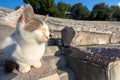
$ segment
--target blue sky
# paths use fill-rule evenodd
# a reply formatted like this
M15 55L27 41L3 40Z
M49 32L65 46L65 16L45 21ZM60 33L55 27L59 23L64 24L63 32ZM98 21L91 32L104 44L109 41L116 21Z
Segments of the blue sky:
M98 3L104 2L110 6L112 5L116 5L119 4L120 6L120 0L55 0L55 4L56 3L60 1L62 1L69 4L73 5L73 4L81 2L83 5L88 6L86 7L90 10L92 10L93 6ZM24 5L23 0L0 0L0 6L8 8L13 9L17 6L23 5L23 3Z

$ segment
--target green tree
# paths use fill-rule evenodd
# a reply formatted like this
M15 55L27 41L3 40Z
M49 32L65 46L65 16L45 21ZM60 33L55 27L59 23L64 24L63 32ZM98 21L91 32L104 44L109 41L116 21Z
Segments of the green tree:
M17 6L13 9L16 10L20 8L20 6Z
M104 3L100 3L95 5L94 5L93 9L91 13L90 18L92 20L109 20L111 17L110 9L109 9L108 5L107 5Z
M112 19L110 20L115 20L120 21L120 7L116 5L112 6L110 8Z
M70 5L60 1L61 2L58 2L57 6L58 12L57 16L63 18L67 18L66 12L69 12L70 8Z
M38 9L40 9L40 3L39 5L38 0L23 0L23 2L29 4L27 3L31 4L35 12L38 13Z
M44 15L49 14L51 16L55 16L55 14L54 14L57 9L56 4L55 6L54 0L24 0L25 3L27 3L31 4L35 12L36 13Z
M71 8L71 12L75 14L74 15L73 18L77 20L88 20L88 18L90 14L90 12L87 7L82 5L82 3L76 3L78 4L74 4Z

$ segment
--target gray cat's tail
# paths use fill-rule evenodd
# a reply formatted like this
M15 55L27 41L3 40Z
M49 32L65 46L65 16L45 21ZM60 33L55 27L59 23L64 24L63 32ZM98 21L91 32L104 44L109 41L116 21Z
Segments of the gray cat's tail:
M10 73L16 68L18 68L18 65L13 61L9 60L5 60L4 67L5 72Z

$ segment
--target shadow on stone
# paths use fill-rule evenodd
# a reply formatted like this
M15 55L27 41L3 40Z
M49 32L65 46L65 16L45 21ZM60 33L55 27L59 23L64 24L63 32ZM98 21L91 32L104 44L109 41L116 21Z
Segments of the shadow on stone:
M2 52L8 54L9 54L11 55L6 55L7 59L9 56L13 56L11 54L12 53L16 50L17 46L17 44L13 43L15 44L12 44L4 48L3 48Z
M4 39L8 36L14 32L15 28L9 27L11 26L3 25L0 24L0 35L1 33L0 38L0 47L1 49L1 44Z
M48 46L62 46L61 39L62 38L50 38L48 42Z
M90 57L89 53L83 52L85 51L80 51L80 50L74 47L70 47L69 49L65 49L65 55L67 56L68 66L74 71L76 78L76 80L108 80L108 76L107 78L106 74L107 76L106 67L102 66L98 66L94 64L91 63L94 63L94 59L92 55ZM87 58L88 57L90 58L89 62Z
M14 79L17 75L18 74L13 72L9 73L6 73L3 68L4 67L0 67L0 80L10 80Z
M120 49L118 48L108 48L104 46L105 47L100 48L98 45L98 47L92 46L94 47L87 47L86 45L86 49L88 49L88 53L86 50L81 50L80 48L76 47L74 47L70 46L71 41L73 37L70 37L69 33L69 29L68 32L67 29L62 29L64 30L62 36L63 46L64 44L63 49L62 53L66 56L68 65L74 72L75 74L76 80L110 80L108 79L113 80L120 80L119 73L120 75ZM65 30L66 32L64 32Z
M63 29L62 32L62 42L64 46L62 50L63 54L66 56L67 60L68 66L74 71L76 80L107 80L106 74L105 67L100 66L96 66L92 64L91 63L96 61L94 61L94 60L96 56L90 54L80 50L81 49L79 49L75 47L70 46L72 40L75 35L75 31L71 28L67 27ZM90 63L87 63L88 58L86 57L89 57L89 61ZM99 57L98 55L97 58Z
M66 57L64 53L64 47L65 49L68 48L69 50L70 45L72 40L75 35L75 31L72 29L74 28L66 27L61 31L62 38L60 39L56 39L56 45L57 45L59 49L56 53L55 56L60 57L60 58L56 65L58 66L56 67L60 70L57 70L58 75L59 73L60 79L61 80L75 80L75 76L73 72L70 68L67 67L67 61Z

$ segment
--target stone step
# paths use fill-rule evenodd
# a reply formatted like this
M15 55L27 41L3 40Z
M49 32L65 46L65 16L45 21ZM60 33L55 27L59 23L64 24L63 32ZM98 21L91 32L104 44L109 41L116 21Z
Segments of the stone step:
M49 64L52 68L53 69L62 68L66 66L66 57L62 55L58 55L60 56L44 56L43 59L45 62Z
M2 52L1 47L0 49L0 55Z
M10 74L4 72L3 67L0 67L0 80L60 80L58 75L56 71L51 68L47 63L43 62L43 63L42 67L38 69L33 68L29 71L31 72L25 73L24 74L19 72L16 70L15 69L12 73L8 73Z
M59 50L57 46L47 46L46 52L45 52L44 56L53 56L57 54L61 54L59 52Z
M61 69L56 69L56 71L58 74L60 78L60 80L75 80L75 76L71 69L67 67L65 67Z

